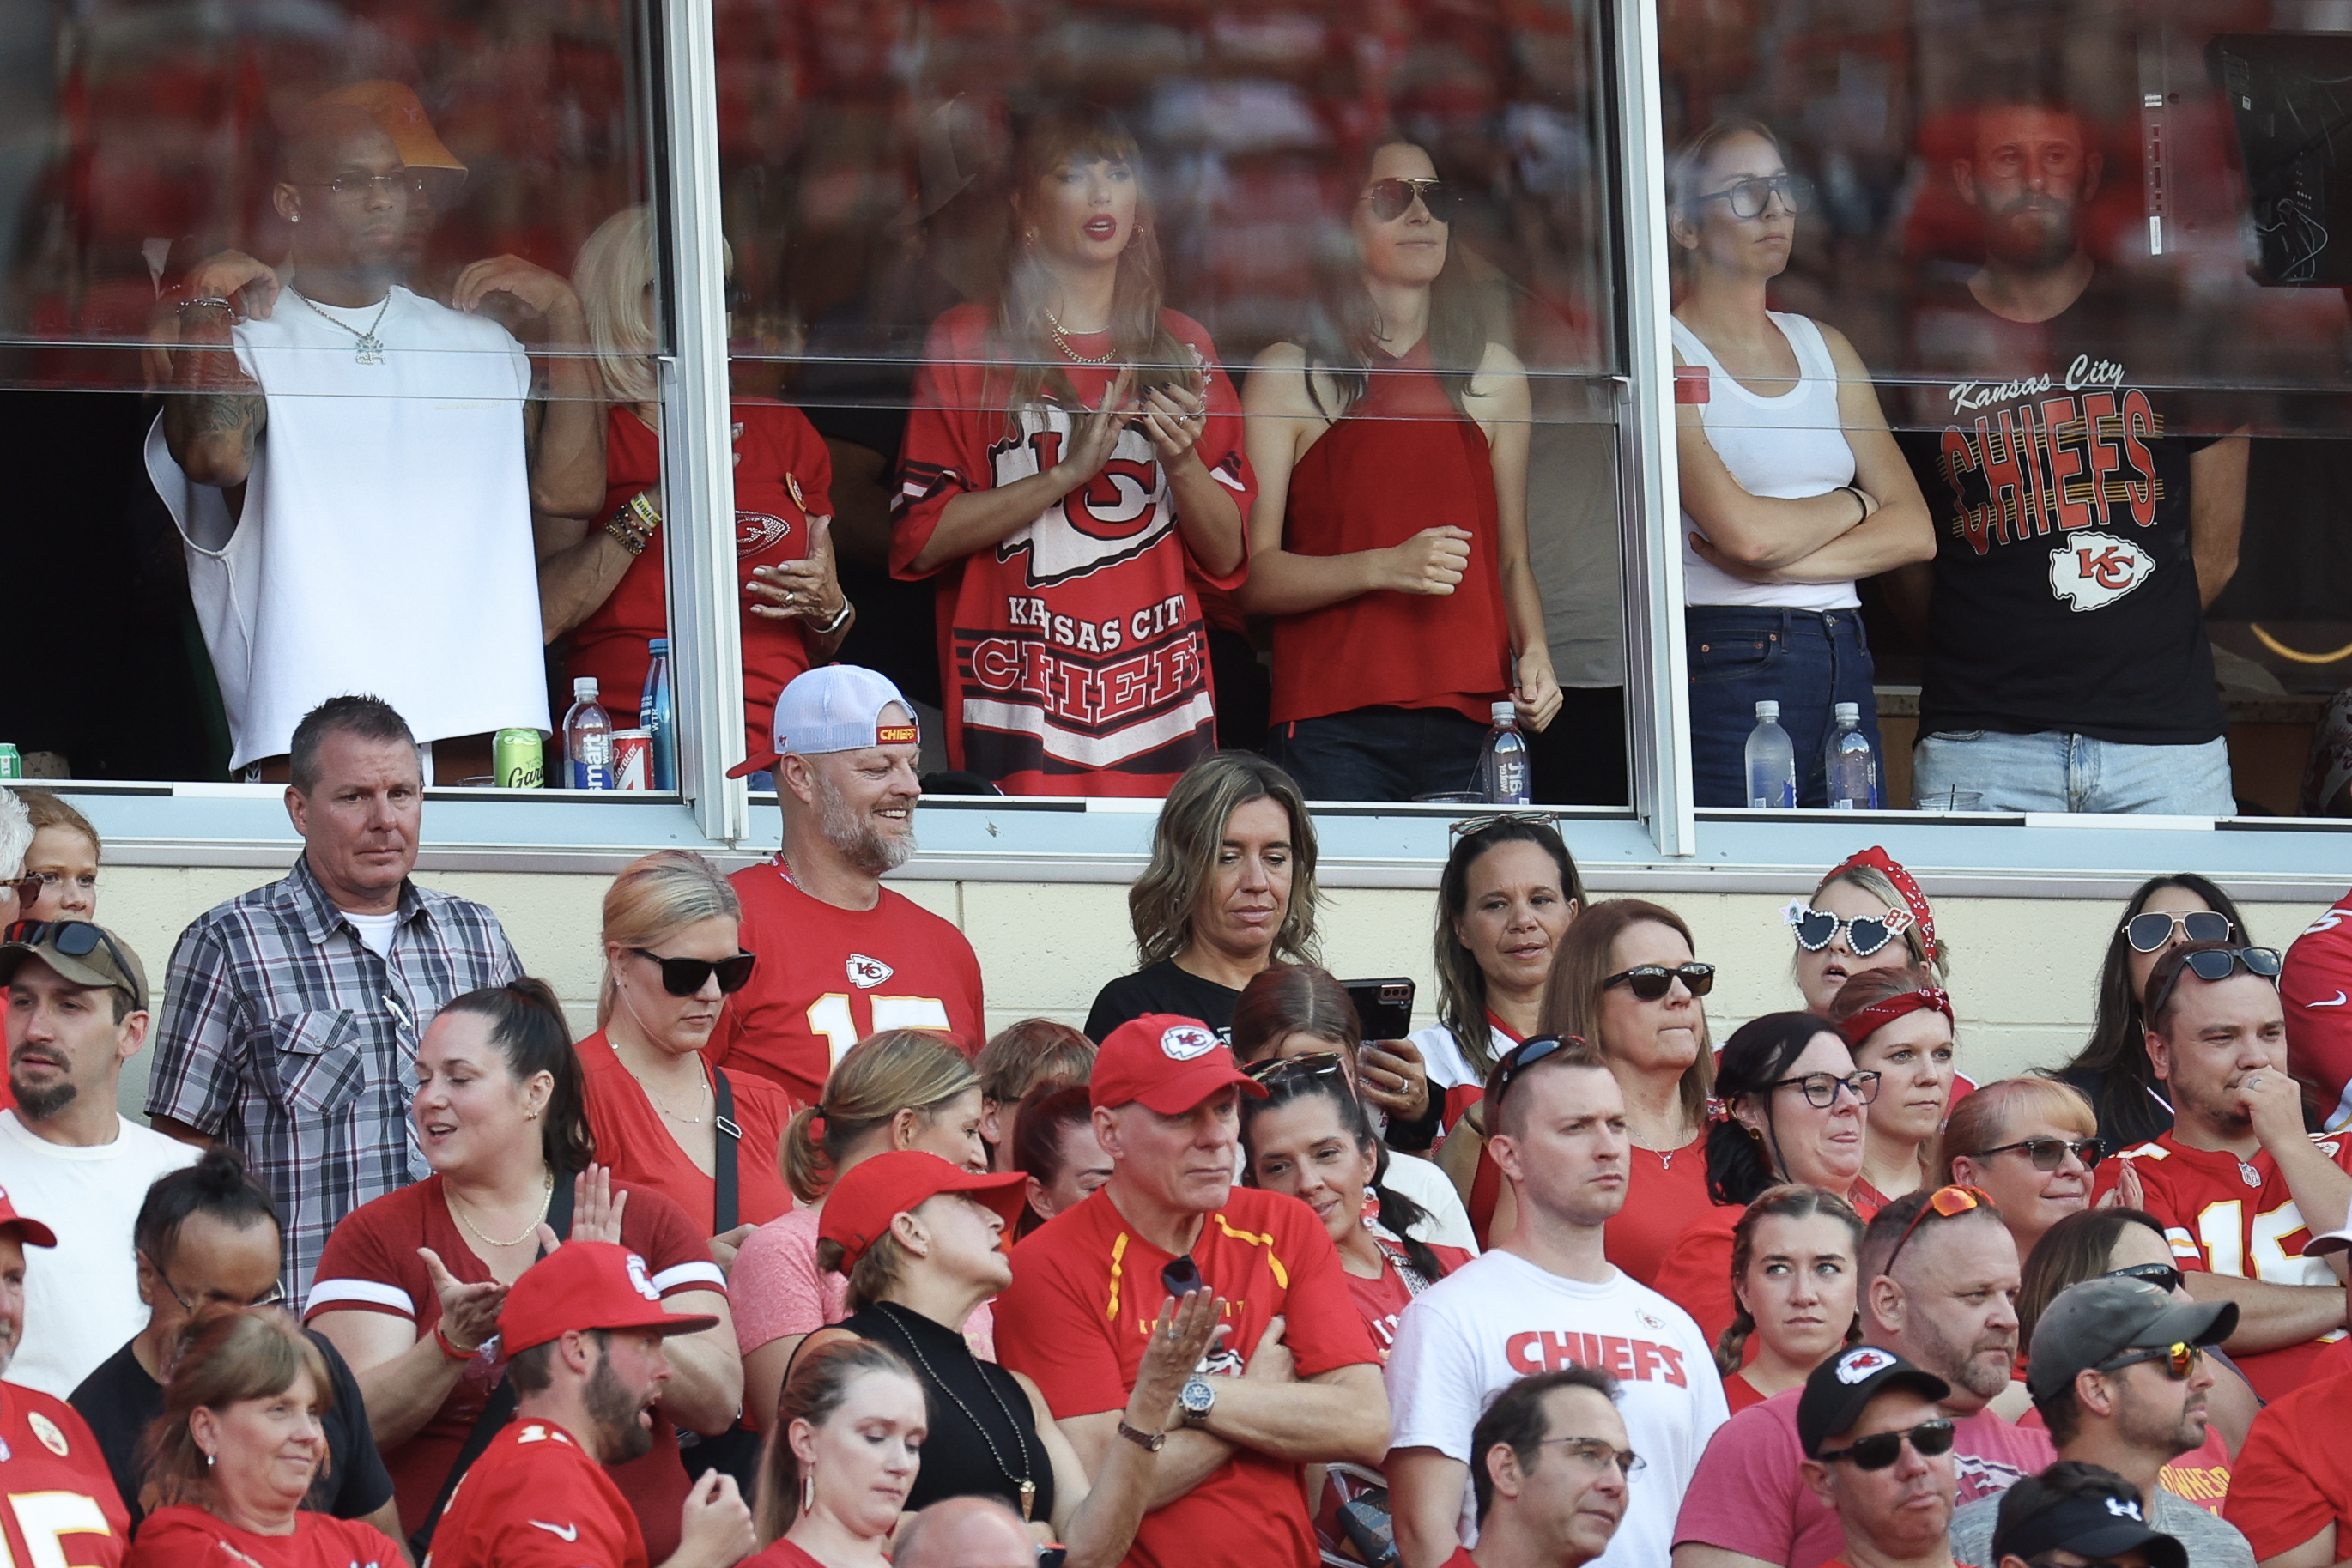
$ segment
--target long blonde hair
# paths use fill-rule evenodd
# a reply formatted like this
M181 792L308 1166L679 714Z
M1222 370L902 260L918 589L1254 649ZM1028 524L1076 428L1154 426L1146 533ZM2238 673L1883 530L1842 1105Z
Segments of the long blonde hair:
M1313 825L1300 789L1284 769L1255 753L1224 749L1194 761L1170 791L1154 826L1150 861L1130 889L1129 902L1140 967L1175 957L1191 941L1192 916L1213 873L1228 820L1238 808L1266 798L1277 801L1289 819L1294 864L1288 902L1269 954L1275 961L1314 964L1318 960L1314 925L1319 894L1316 880L1317 849Z
M630 863L617 874L602 901L603 942L635 948L651 948L686 926L709 919L740 920L740 902L730 883L709 860L693 851L672 849L654 852ZM615 981L608 960L600 984L597 1019L600 1030L609 1022L615 998Z
M941 1036L921 1029L877 1031L844 1054L828 1078L821 1103L797 1112L782 1135L780 1159L786 1182L803 1202L816 1204L828 1189L839 1162L855 1144L906 1109L932 1117L978 1085L979 1080L967 1058Z
M624 208L597 226L577 254L572 281L585 317L598 379L609 402L628 405L658 405L660 393L654 364L661 347L648 290L656 281L651 209L639 204ZM731 251L721 239L722 251L731 263Z

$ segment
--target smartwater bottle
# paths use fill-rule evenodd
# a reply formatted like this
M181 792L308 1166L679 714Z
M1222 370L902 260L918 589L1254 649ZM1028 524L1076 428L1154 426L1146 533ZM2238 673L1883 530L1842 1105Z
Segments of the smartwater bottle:
M671 790L677 789L675 741L672 715L672 696L667 638L654 638L649 644L650 657L638 715L638 727L646 730L651 737L652 788L656 790Z
M1486 803L1501 806L1524 806L1531 801L1531 771L1527 744L1517 727L1515 705L1507 700L1493 702L1489 711L1493 723L1480 760L1479 790Z
M1759 701L1754 708L1758 721L1746 744L1746 765L1749 807L1761 810L1793 810L1798 804L1798 787L1793 742L1779 722L1780 706L1776 700Z
M575 701L562 721L568 786L577 789L610 790L614 788L612 766L612 723L607 711L598 703L599 683L595 677L578 677L573 682Z
M1876 810L1880 805L1878 760L1869 737L1859 728L1859 704L1843 701L1833 706L1833 730L1825 743L1823 758L1830 806L1835 810Z

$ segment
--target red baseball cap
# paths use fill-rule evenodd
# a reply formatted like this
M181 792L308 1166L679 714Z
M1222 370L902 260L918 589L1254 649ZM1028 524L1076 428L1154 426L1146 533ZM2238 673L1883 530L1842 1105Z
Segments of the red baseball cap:
M5 1189L0 1189L0 1233L14 1229L23 1243L44 1248L54 1248L57 1242L54 1231L42 1222L18 1214Z
M820 1211L819 1239L835 1241L844 1249L844 1272L888 1230L894 1218L941 1193L967 1193L997 1213L1009 1228L1015 1222L1025 1201L1026 1173L970 1173L929 1150L901 1150L876 1155L860 1162L831 1186Z
M715 1316L673 1314L666 1311L642 1257L617 1243L572 1240L529 1268L509 1290L498 1318L503 1352L509 1356L574 1331L656 1329L666 1335L702 1331L718 1323Z
M1091 1105L1108 1109L1138 1101L1162 1115L1181 1115L1190 1111L1229 1084L1261 1099L1269 1092L1241 1071L1229 1049L1199 1019L1174 1015L1147 1014L1118 1026L1100 1045L1089 1082Z

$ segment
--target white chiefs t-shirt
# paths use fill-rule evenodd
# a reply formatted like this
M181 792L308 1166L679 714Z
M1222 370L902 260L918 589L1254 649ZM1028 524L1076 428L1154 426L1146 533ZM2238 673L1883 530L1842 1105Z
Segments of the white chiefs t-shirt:
M239 365L260 384L268 410L237 519L231 520L222 490L192 483L169 455L159 417L147 440L147 469L182 534L192 596L232 730L232 768L289 751L293 727L317 703L343 693L372 693L399 711L421 742L514 727L549 729L523 416L532 374L524 350L500 325L393 287L382 310L310 306L293 287L281 290L268 317L242 322L232 332ZM381 363L358 363L354 332L372 327L383 346Z
M1626 1514L1608 1550L1597 1562L1603 1568L1664 1568L1671 1558L1676 1511L1708 1440L1728 1415L1720 1379L1700 1330L1684 1310L1618 1270L1606 1284L1589 1284L1549 1273L1513 1253L1496 1249L1462 1267L1414 1300L1402 1315L1384 1374L1393 1418L1391 1448L1429 1448L1468 1465L1473 1427L1493 1396L1519 1377L1571 1364L1587 1364L1613 1375L1622 1385L1621 1410L1632 1448L1647 1465L1629 1479ZM1465 1477L1461 1539L1476 1542L1474 1491Z

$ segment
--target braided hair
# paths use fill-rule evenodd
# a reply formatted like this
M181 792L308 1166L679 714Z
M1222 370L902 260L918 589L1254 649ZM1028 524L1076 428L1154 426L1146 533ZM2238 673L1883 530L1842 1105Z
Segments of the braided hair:
M1714 1356L1721 1375L1728 1378L1744 1365L1746 1343L1758 1325L1741 1292L1753 1256L1755 1234L1763 1219L1775 1217L1800 1219L1823 1216L1842 1221L1849 1229L1851 1250L1858 1257L1865 1223L1847 1200L1825 1189L1800 1184L1785 1184L1769 1188L1752 1201L1734 1228L1731 1270L1735 1308L1734 1318L1717 1341ZM1858 1310L1846 1331L1847 1344L1859 1342L1861 1332Z

